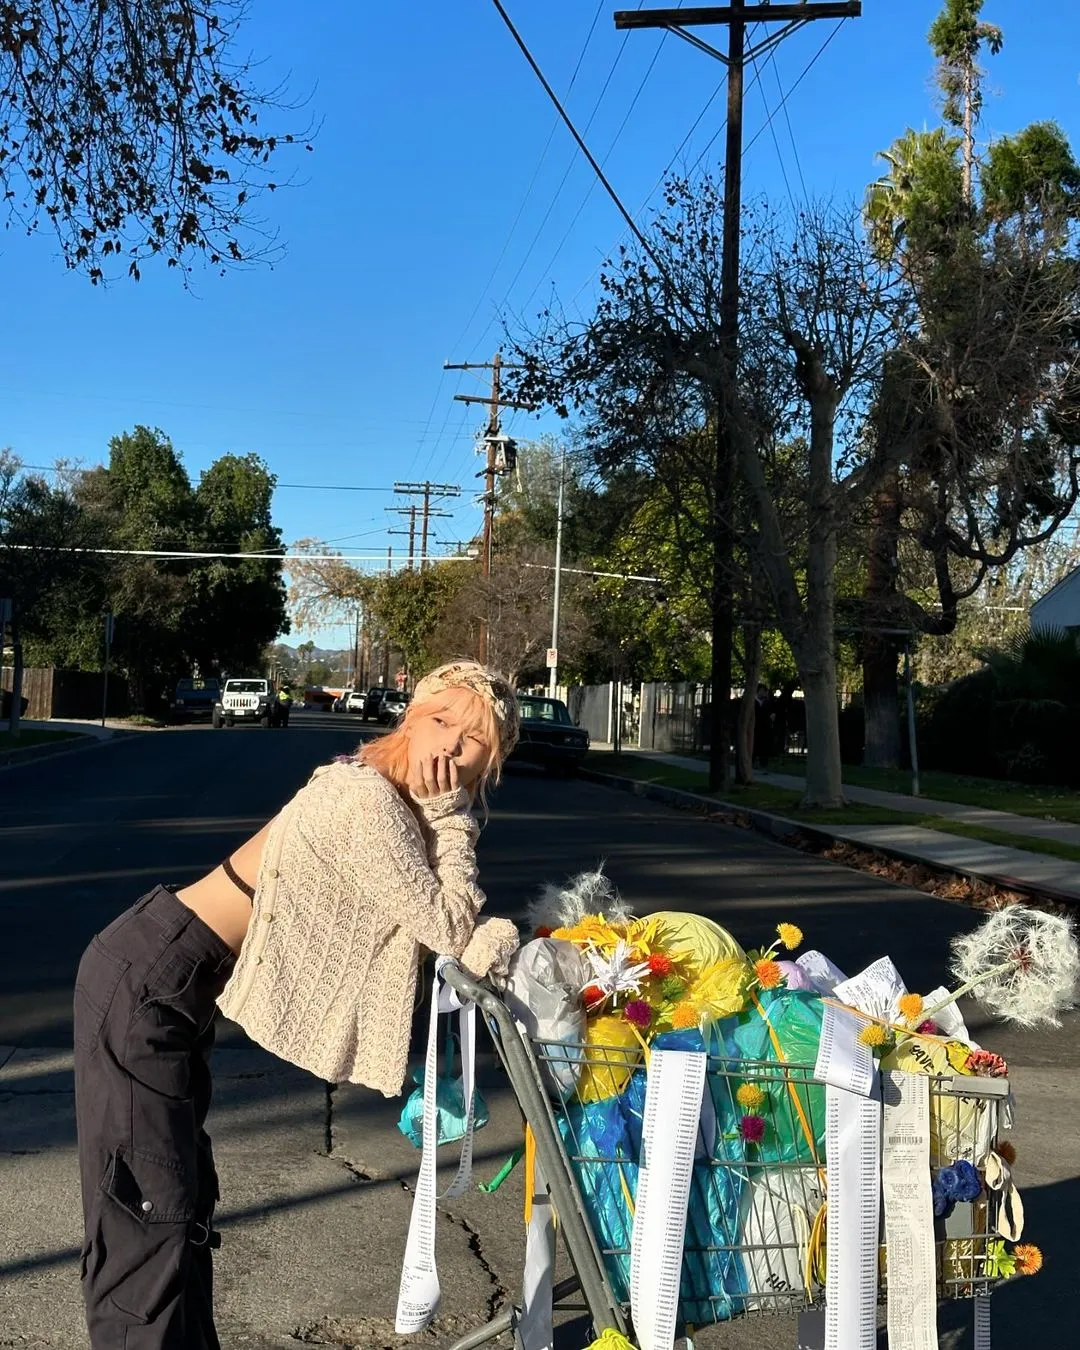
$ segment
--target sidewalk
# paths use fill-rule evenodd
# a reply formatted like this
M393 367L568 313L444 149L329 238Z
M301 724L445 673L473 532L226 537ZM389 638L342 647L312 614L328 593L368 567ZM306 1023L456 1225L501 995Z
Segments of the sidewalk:
M1011 889L1036 890L1070 902L1080 902L1080 863L899 822L892 824L815 826L841 841L868 848L877 848L909 861L936 866ZM938 816L1004 833L1080 846L1080 826L988 809L844 785L848 800L899 812ZM629 750L625 752L701 774L704 786L708 766L700 759L648 750ZM806 786L803 779L790 775L756 771L756 783L800 792ZM782 816L805 828L810 822Z

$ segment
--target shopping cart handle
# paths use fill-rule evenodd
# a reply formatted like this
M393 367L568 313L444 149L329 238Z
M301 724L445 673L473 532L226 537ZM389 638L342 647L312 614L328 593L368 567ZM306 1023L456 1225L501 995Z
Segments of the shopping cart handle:
M512 1016L503 1001L488 983L476 980L459 966L453 958L439 957L436 963L437 975L463 1000L468 1000L478 1006L490 1025L494 1022L500 1034L504 1036L513 1032L514 1025Z

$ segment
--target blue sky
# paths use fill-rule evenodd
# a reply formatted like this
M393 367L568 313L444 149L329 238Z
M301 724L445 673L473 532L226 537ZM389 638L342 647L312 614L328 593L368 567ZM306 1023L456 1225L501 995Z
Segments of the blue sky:
M601 260L623 234L622 222L566 133L489 0L414 0L408 7L351 0L253 0L242 42L261 58L264 84L283 79L321 123L313 155L296 154L296 184L265 199L265 211L288 247L277 266L230 274L197 273L187 291L173 274L146 268L143 281L98 289L64 269L49 235L28 239L15 227L0 237L0 267L5 303L0 382L0 442L36 465L64 456L99 463L111 436L142 421L170 435L194 479L219 453L257 451L284 484L311 483L389 488L395 478L460 483L465 491L442 537L465 540L476 530L474 437L483 411L452 401L454 392L484 392L475 375L442 371L442 361L489 360L500 337L499 313L533 314L554 294L569 308L587 309ZM747 94L745 192L786 203L789 194L857 196L878 172L873 156L906 128L936 121L931 58L924 38L941 0L864 0L864 17L844 23L814 64L810 63L836 24L817 22L787 40ZM616 33L611 14L635 0L505 0L507 8L552 83L567 105L628 208L645 222L659 179L700 117L675 163L719 166L724 99L722 66L676 38L653 32ZM1011 132L1031 120L1054 117L1080 147L1080 9L1073 0L988 0L983 14L1006 32L1003 54L990 60L982 137ZM287 540L317 535L348 551L386 553L391 492L317 492L281 487L274 512ZM345 630L292 634L345 646ZM538 424L519 416L512 429L527 436ZM809 64L810 70L779 113L778 104Z

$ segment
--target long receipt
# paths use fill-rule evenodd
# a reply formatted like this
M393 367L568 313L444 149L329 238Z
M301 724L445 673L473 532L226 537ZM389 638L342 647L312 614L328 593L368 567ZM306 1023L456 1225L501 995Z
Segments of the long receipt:
M875 1350L880 1210L881 1103L876 1075L867 1097L829 1084L826 1088L826 1145L828 1192L825 1350Z
M870 1049L857 1038L866 1022L854 1013L827 1003L824 1008L821 1034L814 1076L820 1082L865 1097L872 1091L876 1076L876 1066Z
M674 1343L692 1171L700 1123L707 1058L704 1053L653 1050L649 1064L644 1111L641 1154L631 1246L630 1294L634 1327L641 1350L670 1350Z
M891 1070L882 1074L883 1126L882 1192L884 1201L888 1281L888 1333L890 1350L938 1350L936 1303L936 1277L930 1166L929 1078Z

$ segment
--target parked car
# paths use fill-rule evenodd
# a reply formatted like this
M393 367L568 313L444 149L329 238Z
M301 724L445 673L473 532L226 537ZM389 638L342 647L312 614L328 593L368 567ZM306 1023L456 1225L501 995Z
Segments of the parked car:
M262 678L239 678L227 680L220 698L214 704L212 714L212 725L219 729L223 726L233 726L236 722L258 723L265 728L280 724L276 711L276 697L269 680Z
M518 697L521 710L521 730L519 740L510 756L511 761L535 764L553 774L574 775L588 752L590 742L589 733L575 725L564 702L550 698L527 695Z
M178 680L170 708L170 720L178 722L212 717L214 705L220 699L221 687L219 679L206 679L187 678Z
M395 689L385 691L376 716L378 722L383 725L391 725L397 722L404 713L411 698L410 694Z
M364 698L363 706L361 710L364 721L376 718L384 695L389 692L386 686L380 685L369 688Z
M364 691L349 691L345 698L344 711L351 713L358 713L365 714L367 696Z

